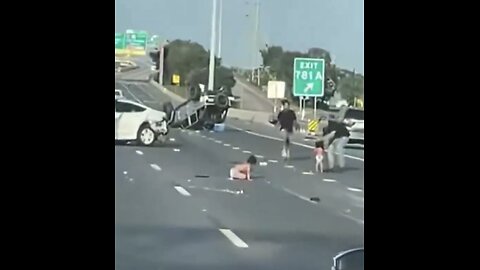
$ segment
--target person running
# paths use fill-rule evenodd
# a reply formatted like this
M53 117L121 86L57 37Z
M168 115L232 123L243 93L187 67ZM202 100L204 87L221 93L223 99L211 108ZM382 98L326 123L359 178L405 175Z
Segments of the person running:
M284 142L282 152L282 157L286 159L290 157L290 148L289 150L290 142L290 138L293 133L293 129L298 127L296 115L294 111L290 109L290 103L285 99L282 103L282 109L279 113L277 117L278 122L277 122L280 126L280 130L282 133Z

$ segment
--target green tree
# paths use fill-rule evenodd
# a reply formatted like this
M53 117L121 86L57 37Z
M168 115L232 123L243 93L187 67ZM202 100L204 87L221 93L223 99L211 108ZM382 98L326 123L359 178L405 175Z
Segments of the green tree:
M205 50L201 45L195 42L176 39L167 45L168 53L165 60L164 82L170 82L173 74L177 74L180 75L182 86L186 83L194 81L200 83L208 84L209 51ZM216 68L215 77L215 85L234 86L236 81L233 78L233 73L231 70L221 66L221 58L215 58L215 64Z
M364 80L362 76L356 75L354 77L352 73L352 76L342 78L339 82L338 87L337 87L342 97L342 98L346 99L349 103L353 103L355 97L362 97L364 93Z
M265 67L269 66L269 75L275 78L286 82L287 95L293 98L291 88L292 90L293 78L293 66L294 58L298 57L319 58L325 59L325 77L330 80L325 80L325 95L322 100L326 101L333 96L335 89L330 87L327 81L332 80L338 87L339 79L349 75L343 71L345 70L340 70L337 66L331 63L331 54L327 50L320 48L311 48L305 53L299 52L285 51L281 46L271 46L260 51L263 60L263 64Z

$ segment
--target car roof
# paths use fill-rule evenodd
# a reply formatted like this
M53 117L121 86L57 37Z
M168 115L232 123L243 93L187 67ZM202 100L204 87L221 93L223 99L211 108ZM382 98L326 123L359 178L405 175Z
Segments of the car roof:
M355 248L343 251L337 254L334 258L334 260L336 260L341 257L347 253L355 251L359 251L362 250L363 252L364 248L362 247L358 248Z

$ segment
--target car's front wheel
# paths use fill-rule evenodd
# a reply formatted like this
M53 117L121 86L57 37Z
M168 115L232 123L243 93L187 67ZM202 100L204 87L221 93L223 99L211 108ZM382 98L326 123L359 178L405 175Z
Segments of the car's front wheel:
M149 125L145 124L139 128L137 135L137 140L141 145L148 146L152 145L155 141L155 136L156 136L154 132L150 127Z

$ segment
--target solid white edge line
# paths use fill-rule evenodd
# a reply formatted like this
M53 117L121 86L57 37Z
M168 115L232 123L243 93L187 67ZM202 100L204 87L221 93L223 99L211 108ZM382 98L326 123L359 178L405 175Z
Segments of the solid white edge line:
M346 218L356 222L357 223L361 225L364 225L364 220L360 219L354 217L349 215L342 212L339 212L340 215Z
M240 238L232 231L229 229L219 229L220 232L229 240L236 246L240 248L248 248L249 246Z
M174 187L181 195L186 196L191 196L191 195L186 189L181 186L174 186Z
M242 131L248 134L256 136L261 137L268 139L279 141L283 141L283 140L279 138L250 131L245 130L241 128L239 128L230 124L229 126L240 131ZM309 145L304 144L295 142L290 142L295 145L300 146L311 149L314 149L314 147ZM362 158L349 155L345 155L345 157L364 162L364 159Z

